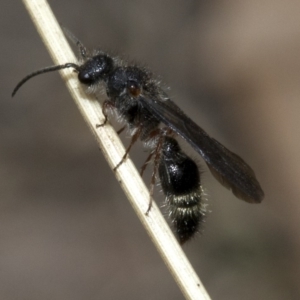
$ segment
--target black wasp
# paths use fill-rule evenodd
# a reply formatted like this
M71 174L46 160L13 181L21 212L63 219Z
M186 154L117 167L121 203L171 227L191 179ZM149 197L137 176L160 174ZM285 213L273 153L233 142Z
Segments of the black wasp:
M71 34L67 33L71 40L77 44L80 55L80 60L79 64L71 63L48 67L32 73L27 76L17 85L12 94L13 97L17 91L26 81L35 76L44 73L72 67L78 74L78 80L87 87L87 91L97 95L101 90L101 85L105 87L108 98L103 104L103 112L107 121L108 114L114 111L117 115L119 120L126 125L132 136L131 142L124 155L122 160L116 167L120 165L126 157L134 143L139 139L152 149L142 169L141 174L145 169L148 162L153 161L154 167L151 182L151 193L152 197L156 174L158 174L169 210L169 214L180 242L183 243L192 237L198 230L205 216L205 204L203 204L203 192L200 180L200 175L197 164L183 152L175 138L178 134L184 139L200 154L207 164L211 172L222 185L232 190L235 196L250 203L260 203L264 197L264 193L252 170L242 158L230 151L216 140L210 136L187 116L167 95L162 89L149 70L127 63L116 57L111 56L99 50L95 50L91 53L84 47L82 43Z

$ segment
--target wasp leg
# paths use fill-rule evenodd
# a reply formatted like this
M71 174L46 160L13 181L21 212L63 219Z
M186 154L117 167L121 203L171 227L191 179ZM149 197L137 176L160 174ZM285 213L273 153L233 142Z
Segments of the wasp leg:
M103 123L101 124L96 124L96 128L102 127L105 126L108 120L108 113L107 113L109 109L115 108L111 101L107 100L105 101L104 102L102 106L102 112L105 118Z
M122 158L120 162L115 166L113 170L116 171L121 165L125 160L133 145L135 144L139 137L141 133L141 127L133 134L130 144L126 150L125 153Z

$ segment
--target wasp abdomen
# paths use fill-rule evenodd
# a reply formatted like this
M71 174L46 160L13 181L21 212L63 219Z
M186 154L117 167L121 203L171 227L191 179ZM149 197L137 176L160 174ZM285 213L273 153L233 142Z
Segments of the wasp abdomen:
M176 233L182 245L185 242L193 236L197 232L205 216L205 206L202 202L202 192L199 169L196 163L182 151L177 141L173 137L166 136L163 143L161 157L158 170L162 188L164 193L166 196L166 201L169 207L169 215L175 228Z

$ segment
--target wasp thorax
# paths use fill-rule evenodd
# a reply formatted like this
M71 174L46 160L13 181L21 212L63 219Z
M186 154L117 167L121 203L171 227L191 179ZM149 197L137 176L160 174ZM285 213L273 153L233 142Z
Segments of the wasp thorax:
M113 59L110 57L106 55L101 54L93 57L89 59L82 65L80 67L78 75L78 78L80 82L87 85L91 85L96 83L99 81L103 80L113 69L114 68L113 63Z

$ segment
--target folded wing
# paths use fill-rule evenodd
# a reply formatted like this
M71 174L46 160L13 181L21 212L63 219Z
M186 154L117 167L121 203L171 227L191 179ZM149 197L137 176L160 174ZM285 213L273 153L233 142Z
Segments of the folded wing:
M139 100L145 109L157 116L161 121L188 142L203 158L206 162L211 172L218 181L224 186L232 190L235 196L250 203L260 203L264 196L263 190L256 178L253 170L246 163L243 159L229 150L216 140L212 138L201 128L188 117L175 103L170 100L151 99L151 97L141 96Z

